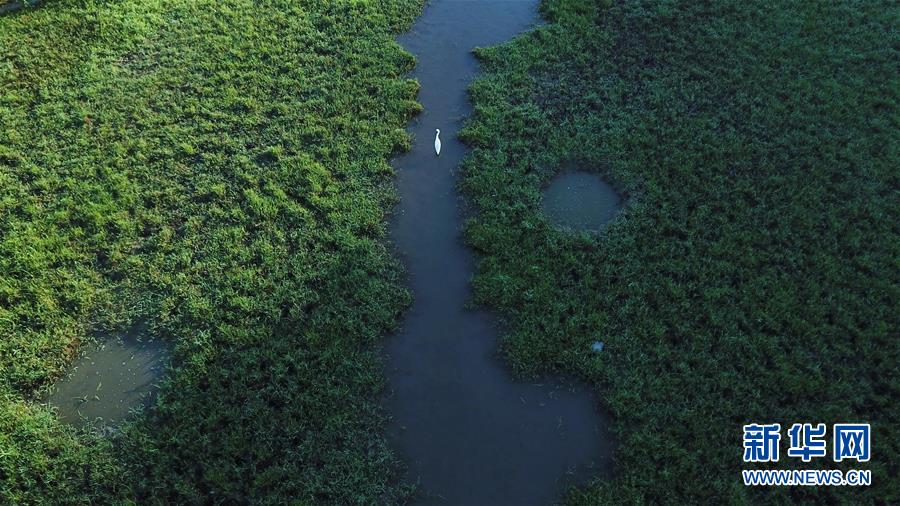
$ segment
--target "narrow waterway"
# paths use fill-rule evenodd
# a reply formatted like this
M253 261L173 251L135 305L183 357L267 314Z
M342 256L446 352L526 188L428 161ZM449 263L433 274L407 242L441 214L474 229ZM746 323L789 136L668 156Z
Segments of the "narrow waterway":
M550 504L560 499L565 488L608 469L610 451L606 425L597 408L597 401L585 387L549 380L538 383L515 382L497 355L497 321L489 312L467 308L474 259L461 240L462 215L456 172L467 148L455 138L463 120L471 111L466 88L479 70L471 48L502 43L538 22L537 1L480 1L432 0L409 33L400 38L400 43L418 58L414 76L422 84L418 99L425 109L409 127L415 138L411 151L394 161L400 200L392 225L392 238L407 268L414 302L404 319L402 330L386 342L387 372L390 385L387 407L393 418L388 433L391 443L408 467L408 481L419 484L419 504L506 505ZM433 145L435 129L440 128L443 145L440 157L435 156Z

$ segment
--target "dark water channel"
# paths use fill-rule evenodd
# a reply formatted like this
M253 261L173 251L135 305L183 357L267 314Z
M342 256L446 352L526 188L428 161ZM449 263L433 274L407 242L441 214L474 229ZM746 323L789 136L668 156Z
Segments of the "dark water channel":
M128 331L102 335L94 342L89 342L82 346L81 354L71 367L67 375L56 384L47 398L47 402L56 408L60 419L77 426L98 422L108 426L116 424L126 419L134 409L144 406L150 402L162 373L168 356L168 348L162 340L154 338L146 332L145 326L140 325Z
M462 217L456 170L467 149L455 138L461 122L472 110L465 90L479 69L470 49L504 42L538 22L537 1L468 1L434 0L429 3L411 31L399 40L419 60L414 75L422 84L418 99L425 108L409 127L415 136L411 152L394 160L400 201L393 220L391 236L406 265L415 302L405 317L402 330L386 342L387 372L391 390L386 403L392 419L388 437L409 468L407 479L420 485L419 504L508 505L550 504L560 499L566 487L598 474L609 467L610 439L596 401L586 387L548 379L539 383L515 382L497 355L497 320L487 311L467 309L474 258L461 241ZM440 157L435 156L433 145L435 128L440 128L443 145Z

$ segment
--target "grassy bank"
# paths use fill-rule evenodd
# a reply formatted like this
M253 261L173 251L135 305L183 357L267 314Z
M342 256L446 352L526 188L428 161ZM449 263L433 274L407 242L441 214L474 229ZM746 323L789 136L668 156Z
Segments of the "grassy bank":
M0 502L165 501L244 501L344 503L384 502L404 493L396 484L394 459L380 435L383 414L376 403L382 380L375 342L392 328L407 299L397 264L383 246L384 214L393 200L389 156L409 143L402 127L415 110L415 84L403 78L414 62L392 39L421 9L419 0L378 2L123 0L60 0L0 17L0 305ZM61 426L35 399L67 366L78 347L98 327L120 328L145 319L155 332L174 343L172 368L154 411L109 440Z
M896 477L900 455L898 310L900 251L898 217L897 7L889 3L685 2L546 0L542 9L548 24L505 45L478 51L486 74L471 88L475 112L462 136L475 148L464 166L463 189L480 213L467 225L466 238L482 257L474 284L479 301L501 309L507 328L502 347L514 369L522 375L569 371L595 384L613 418L619 445L614 476L570 495L572 504L631 503L713 504L812 499L850 503L894 503L900 499ZM752 421L781 423L871 421L875 458L863 467L874 471L871 488L750 489L741 484L741 425ZM554 231L540 212L540 190L559 166L572 161L595 168L629 197L625 211L598 237ZM608 344L601 355L588 352L594 339ZM785 462L783 448L781 468L809 467ZM830 457L811 466L832 468Z

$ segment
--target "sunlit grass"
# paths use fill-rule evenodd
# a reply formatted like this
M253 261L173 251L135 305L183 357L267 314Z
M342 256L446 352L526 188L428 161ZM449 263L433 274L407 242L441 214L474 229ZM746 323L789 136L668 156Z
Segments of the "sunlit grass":
M394 199L388 157L409 145L402 127L415 111L416 84L404 78L414 61L392 38L419 13L419 0L379 2L122 0L60 0L0 18L0 291L0 388L5 416L0 423L0 502L149 500L242 502L252 499L332 503L382 502L402 493L396 482L396 463L381 436L382 413L377 403L382 377L375 344L394 324L407 299L397 264L383 245L386 211ZM174 343L173 367L154 410L110 443L63 426L33 402L37 394L63 372L81 341L97 326L121 328L138 318L146 319L154 332Z

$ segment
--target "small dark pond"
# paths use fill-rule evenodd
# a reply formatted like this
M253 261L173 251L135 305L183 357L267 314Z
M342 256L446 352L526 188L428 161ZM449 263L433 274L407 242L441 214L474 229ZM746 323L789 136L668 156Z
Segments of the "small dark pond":
M17 11L26 7L35 6L37 5L39 0L14 1L8 1L4 3L0 0L0 15Z
M616 215L621 208L622 200L619 194L596 173L580 171L566 171L555 176L543 192L543 206L544 212L551 222L562 228L586 231L598 231Z
M52 406L56 408L60 419L77 426L83 426L96 420L111 426L127 418L132 410L146 405L152 398L168 357L168 348L164 342L149 335L142 324L126 332L101 335L96 340L83 345L80 356L73 364L68 374L55 385L46 400Z

